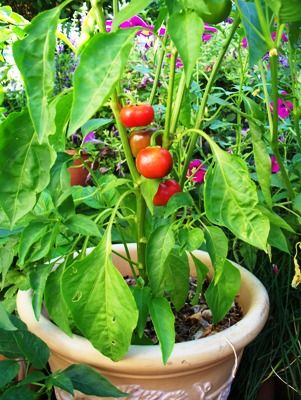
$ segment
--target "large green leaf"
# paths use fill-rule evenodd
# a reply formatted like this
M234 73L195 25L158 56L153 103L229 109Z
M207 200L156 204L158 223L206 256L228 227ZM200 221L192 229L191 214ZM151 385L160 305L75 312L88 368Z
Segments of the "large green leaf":
M36 392L32 391L27 387L19 386L13 386L15 387L11 387L7 390L5 392L1 397L1 400L35 400L36 398Z
M0 329L2 329L8 331L16 331L17 329L13 323L12 323L6 310L0 301Z
M123 22L129 19L144 10L152 1L153 0L132 0L128 5L120 10L115 17L113 23L113 28L114 30Z
M201 41L201 36L203 32L203 20L193 11L182 11L171 15L168 21L168 31L182 59L183 60L187 86L189 85L192 74L197 61L200 55Z
M54 130L54 116L53 109L48 107L48 102L49 98L52 93L54 85L55 59L54 60L56 39L55 33L62 8L72 0L67 0L57 7L39 14L32 21L25 29L27 36L23 39L14 43L13 50L15 61L22 75L24 82L28 101L28 105L34 128L41 144L46 136Z
M83 214L75 214L68 218L65 222L66 227L73 232L84 235L95 236L99 237L100 235L99 229L96 223L87 216Z
M29 224L23 231L20 238L18 253L19 257L18 261L18 265L23 266L26 258L33 244L40 240L47 232L49 228L49 223L40 222L36 221Z
M15 246L16 248L16 243L14 240L10 240L2 247L0 247L0 272L2 279L1 285L1 289L3 289L5 282L6 275L12 265L13 261L16 251Z
M133 42L136 30L128 29L124 29L111 34L102 33L96 34L88 43L82 53L80 61L74 75L74 97L68 134L70 135L87 122L104 103L111 94L121 75L128 58Z
M268 50L265 40L261 37L258 33L262 34L262 32L260 24L255 5L253 2L242 0L238 0L237 2L239 10L243 25L245 29L249 45L249 59L251 68Z
M39 319L41 312L42 305L45 288L47 279L52 270L53 266L52 264L47 264L45 265L39 265L32 270L31 270L29 275L31 287L33 291L33 296L32 303L35 316L37 320Z
M150 301L149 307L150 313L157 337L158 337L162 353L162 359L165 366L171 353L173 349L175 341L175 330L174 326L175 318L169 303L166 298L162 297L154 298Z
M199 298L200 294L202 291L203 285L205 281L209 271L208 267L198 258L192 253L191 252L191 256L195 266L196 272L197 281L197 285L194 297L191 301L191 303L195 305L199 304L200 300Z
M205 211L208 218L212 223L227 227L234 235L252 245L266 251L267 245L267 239L269 231L269 220L258 208L258 199L255 184L251 181L246 164L241 158L230 154L222 150L212 141L209 142L214 155L215 162L207 171L205 179L204 196Z
M272 206L272 200L270 188L271 188L271 160L267 150L267 148L263 139L264 134L264 130L263 126L258 123L256 123L250 118L248 120L252 141L256 172L257 176L266 204L271 208ZM261 111L258 104L257 104L252 100L246 97L245 104L248 115L260 119Z
M271 9L279 19L280 23L288 23L297 22L301 21L301 5L300 0L266 0L266 2Z
M86 365L78 364L73 364L61 372L70 379L73 385L74 389L79 391L85 394L103 397L125 397L128 395L121 391L116 387L114 386L104 377L96 370Z
M62 285L64 298L76 324L85 337L89 339L95 348L114 361L121 359L127 351L131 341L132 333L137 324L138 316L136 304L133 296L128 286L120 273L112 263L111 252L111 244L107 232L101 240L97 247L87 256L83 259L73 263L66 270L63 275Z
M155 195L157 192L159 184L159 180L155 179L149 179L142 177L141 186L140 185L142 195L144 199L151 214L155 213L154 212L154 208L153 199Z
M223 318L229 310L233 302L234 298L237 294L239 290L240 286L240 273L238 269L234 266L227 259L224 264L222 274L219 278L218 283L213 279L205 293L205 297L209 307L211 309L213 316L213 322L216 323L223 319Z
M165 263L170 253L173 249L175 244L174 233L173 235L172 227L168 225L163 225L165 226L160 226L152 232L152 233L147 244L146 253L146 264L148 275L149 280L152 291L153 296L158 297L162 296L164 292L165 288L165 283L166 275L167 271L165 267Z
M180 310L183 306L186 300L188 294L189 288L189 276L190 272L188 258L185 251L181 256L176 250L172 250L168 256L164 266L166 273L165 287L176 310Z
M146 325L148 314L149 316L149 304L151 297L151 292L150 288L146 286L140 288L137 284L132 290L133 295L135 299L139 313L139 316L137 326L137 333L139 338L142 338L144 334L145 325Z
M291 254L291 250L288 245L288 242L286 237L280 228L271 224L271 226L268 238L268 243L273 247L277 248L283 252L288 253L286 254Z
M49 181L49 171L55 159L55 154L52 148L46 143L40 144L32 126L30 118L27 112L11 114L0 126L0 204L8 217L12 226L21 218L35 206L37 194L41 192L47 185Z
M17 375L20 367L18 362L13 360L4 360L0 361L0 388L4 387L7 383L11 382Z
M49 139L50 144L52 145L57 152L61 152L65 151L66 145L66 131L70 116L71 107L73 99L73 94L72 90L67 92L63 92L59 95L51 102L50 107L55 107L55 129Z
M206 243L206 247L211 259L212 263L214 267L215 275L215 282L217 282L221 276L223 269L224 264L228 253L228 240L223 230L214 226L206 227L205 234Z

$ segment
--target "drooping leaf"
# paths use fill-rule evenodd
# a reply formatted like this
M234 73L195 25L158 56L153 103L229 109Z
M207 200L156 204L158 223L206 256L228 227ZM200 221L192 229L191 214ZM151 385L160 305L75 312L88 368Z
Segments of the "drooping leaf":
M11 387L5 391L5 393L1 395L1 400L35 400L36 398L36 392L35 392L31 390L27 387L19 386L13 386L15 387Z
M175 340L175 331L174 326L175 318L169 303L167 299L163 297L158 297L152 299L149 306L150 314L155 330L157 336L160 344L162 355L163 364L166 365L168 359L172 352L174 346Z
M243 0L237 0L238 7L243 25L245 29L249 45L248 47L249 51L249 61L251 68L268 50L267 45L264 39L260 35L259 37L258 31L262 36L262 32L258 16L254 2Z
M133 44L134 36L136 30L128 29L124 29L111 34L100 33L95 35L88 43L81 55L80 62L74 74L74 98L71 113L71 118L68 133L70 135L87 122L104 103L107 100L119 79L126 63Z
M154 209L153 198L157 192L159 184L159 180L153 179L142 178L141 188L141 192L149 210L153 215Z
M182 250L191 251L199 249L202 244L204 240L204 233L202 229L198 228L186 229L184 228L180 230L179 234L179 238Z
M37 320L40 318L41 310L43 301L43 297L47 279L53 267L52 264L48 264L44 265L39 265L32 270L30 272L29 276L31 287L33 291L33 296L32 303L35 316Z
M41 192L47 185L49 181L49 172L55 160L55 154L52 148L46 143L39 144L27 111L19 113L12 113L0 126L0 184L1 188L0 195L0 204L8 217L12 227L21 218L35 206L37 194Z
M190 194L186 192L180 192L175 194L169 199L169 200L166 206L164 216L167 217L176 213L177 210L184 207L191 207L193 206L193 202L192 198Z
M5 282L6 275L12 265L16 250L15 248L17 243L14 241L9 241L2 247L0 247L0 273L2 278L1 287L3 289Z
M187 255L185 252L180 255L178 251L172 250L168 256L164 267L166 270L166 274L165 287L176 310L180 310L185 303L188 294L189 286L189 264Z
M175 13L171 15L168 21L168 31L178 51L180 56L183 61L186 79L186 85L188 86L195 66L200 54L201 40L201 36L203 32L203 20L193 11L182 11L184 12Z
M191 302L193 305L199 304L199 298L200 294L202 291L203 285L208 274L209 270L207 266L197 257L192 253L191 252L191 256L195 266L196 272L197 282L197 286L195 294Z
M49 227L48 223L38 222L39 221L31 223L24 229L20 238L18 253L19 257L18 261L18 265L23 266L26 258L28 254L34 243L38 241L46 234Z
M0 303L0 329L2 329L8 331L16 331L17 329L13 323L12 323L6 310L1 302Z
M215 279L213 279L205 293L205 297L209 307L212 312L213 316L213 323L216 323L223 319L223 318L229 310L232 304L234 299L238 292L240 287L240 272L230 261L226 260L224 264L222 273L217 283L216 284Z
M73 364L61 372L70 379L73 385L74 389L79 391L85 394L103 397L124 397L128 395L121 391L113 385L104 377L100 373L94 369L86 365L80 364Z
M17 375L20 367L18 362L14 360L1 360L0 363L0 389L13 380Z
M101 127L103 127L113 122L113 120L109 118L94 118L96 119L92 119L85 123L81 128L81 129L83 136L87 135L90 132L98 129Z
M144 331L147 320L147 318L149 314L149 304L151 297L151 292L150 288L146 286L144 287L140 287L136 285L133 289L132 292L136 302L137 307L139 312L139 316L137 326L137 333L139 338L142 338L144 334Z
M15 61L22 75L24 81L28 102L29 109L34 128L38 136L39 141L41 144L47 135L54 131L54 116L53 109L48 107L49 98L53 91L54 83L55 59L54 60L56 39L55 33L62 8L72 0L67 0L57 7L41 13L35 17L25 30L27 34L25 38L14 43L13 50Z
M131 341L132 332L136 326L138 318L138 314L135 301L128 286L120 273L112 263L111 248L111 243L106 232L96 248L88 255L84 258L71 264L64 272L62 282L62 290L66 304L70 310L75 323L86 338L91 341L94 347L108 357L115 361L121 359L127 351Z
M271 208L272 206L272 200L270 188L271 188L271 160L267 150L267 148L263 139L264 131L263 126L256 123L250 118L248 120L252 141L256 172L257 176L266 204ZM247 97L245 100L245 104L248 115L256 118L260 117L261 111L256 103Z
M222 274L224 265L228 252L228 240L223 230L219 228L214 226L209 226L211 227L206 227L205 234L206 243L206 247L211 259L212 263L214 267L215 280L216 284L220 278Z
M165 226L160 226L152 232L146 247L146 266L149 280L152 291L153 296L158 297L162 296L164 292L165 286L166 271L165 264L167 258L174 247L175 241L173 232L172 227L168 225L163 225Z
M94 236L99 237L100 235L99 229L96 223L89 218L88 216L81 214L75 214L68 218L65 222L66 227L72 231L72 232L84 235Z
M113 25L112 27L114 31L122 22L123 22L127 20L136 15L145 9L152 1L153 0L132 0L128 5L120 10L115 17L113 21Z
M271 226L268 238L268 243L273 247L277 248L282 251L288 254L291 254L291 251L288 245L288 242L286 237L282 231L282 229L278 227L271 224Z
M64 371L56 371L48 377L45 383L61 389L71 394L72 396L74 393L74 388L71 380L68 376L64 374Z
M206 172L204 192L204 202L206 214L209 220L213 223L218 225L227 227L234 235L252 245L266 251L268 233L269 231L269 220L258 208L258 199L255 184L251 181L246 164L241 158L230 154L220 149L214 142L209 142L214 155L215 162Z

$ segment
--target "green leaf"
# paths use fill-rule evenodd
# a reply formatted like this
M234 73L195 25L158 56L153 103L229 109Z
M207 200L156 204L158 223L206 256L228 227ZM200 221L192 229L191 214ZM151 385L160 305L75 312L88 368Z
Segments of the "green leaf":
M107 232L103 237L98 245L89 255L82 259L71 264L65 271L63 275L62 285L62 289L65 301L70 310L76 325L87 339L90 340L94 347L108 357L115 361L120 360L128 350L131 341L132 333L137 324L138 316L136 304L132 294L127 284L120 273L112 263L111 250L111 244Z
M113 25L111 29L116 30L121 23L127 20L136 15L145 9L152 1L153 0L132 0L128 5L120 10L115 17L113 21Z
M105 102L111 94L121 75L128 58L133 42L136 30L129 29L125 29L117 32L108 34L100 33L95 35L88 43L82 52L80 62L74 74L74 98L71 113L71 119L68 131L68 135L72 134L79 128L86 123Z
M291 254L291 251L288 245L288 242L286 237L280 228L271 224L271 226L268 238L268 242L271 246L276 248L288 254Z
M152 322L161 347L163 364L166 365L168 359L172 352L174 346L175 340L175 330L174 326L175 318L169 303L166 298L161 297L152 299L149 306L150 313Z
M30 271L29 276L31 287L33 291L33 296L32 303L35 316L37 320L39 319L41 312L42 305L43 301L43 297L45 289L47 279L53 267L51 263L46 265L39 265Z
M25 38L14 43L13 48L14 59L22 75L24 82L27 96L30 115L40 143L54 130L54 116L53 109L48 107L48 101L53 91L54 83L55 59L54 60L56 39L55 34L61 10L63 6L72 1L70 0L55 8L41 13L35 17L25 30L27 34Z
M100 237L100 233L97 224L93 221L87 216L82 214L75 214L68 218L65 222L65 226L73 232L76 233L84 235Z
M12 113L0 126L0 185L1 189L0 194L0 204L8 217L12 226L20 219L33 208L36 202L36 197L47 185L49 181L49 171L55 159L55 154L53 150L47 143L39 144L37 136L34 132L29 116L26 111L21 113Z
M64 374L64 371L57 371L50 375L45 383L48 385L54 386L64 390L65 391L73 395L74 393L74 388L71 380L68 376Z
M179 234L179 238L181 246L181 250L191 251L199 249L202 244L204 240L204 233L202 229L198 228L187 229L183 227L184 228L180 230Z
M293 48L296 48L301 41L301 20L300 22L290 23L289 26L289 40Z
M47 188L52 198L55 207L59 207L68 197L71 193L70 179L70 175L67 170L66 163L70 158L67 154L63 153L58 153L56 161L54 165L51 170L50 175L51 177L50 182Z
M258 35L258 31L263 36L261 27L257 13L255 4L253 2L242 0L237 0L238 7L243 25L245 29L249 45L248 47L249 51L250 67L253 67L257 62L268 50L267 45L265 41L262 37Z
M13 360L1 360L0 363L0 389L10 382L18 375L19 369L20 367L18 362Z
M87 135L90 131L93 131L105 126L113 122L113 120L108 118L95 118L97 119L92 119L85 123L81 128L81 129L83 136Z
M46 223L40 222L31 222L23 231L20 239L18 253L19 257L18 261L18 265L23 266L26 258L34 243L38 242L47 232L49 225Z
M19 386L15 386L10 388L3 393L0 398L2 400L35 400L36 398L36 392L31 391L28 387Z
M51 102L50 107L55 107L55 129L49 137L49 141L51 145L52 145L56 152L61 152L65 151L66 145L66 131L70 116L71 107L73 99L73 92L71 91L61 93Z
M80 364L75 364L77 365L72 365L65 369L62 373L70 379L73 385L74 389L79 391L85 394L103 397L126 397L128 393L121 392L118 388L114 386L104 377L97 371L89 366Z
M180 192L173 195L168 202L165 210L164 217L167 217L171 215L174 215L177 210L183 207L191 207L193 206L193 202L192 198L189 193L185 192Z
M279 19L280 24L288 23L297 22L301 21L301 7L300 0L266 0L267 4Z
M9 358L23 358L27 361L33 364L33 367L40 369L44 368L48 360L49 356L49 350L46 344L40 339L34 335L29 332L24 330L14 331L8 331L0 330L0 353Z
M6 310L0 301L0 329L2 329L8 331L16 331L17 329L13 323L12 323ZM0 376L1 378L1 373Z
M222 229L212 226L210 227L206 227L205 234L206 243L206 247L211 259L215 272L215 282L217 282L221 276L226 258L228 253L228 240Z
M261 205L258 206L258 207L262 213L268 217L270 221L270 223L277 227L282 228L292 233L295 233L294 229L282 218L277 214L272 211Z
M152 232L146 247L146 266L149 280L153 295L153 296L158 297L162 296L164 292L165 288L165 284L166 272L165 263L170 253L173 249L175 244L174 233L173 235L172 227L168 225L163 225L165 226L160 226Z
M5 280L7 273L12 265L16 250L15 251L15 247L16 243L13 241L8 241L8 242L5 246L1 247L0 248L0 272L2 279L1 285L1 289L3 289L5 282Z
M189 278L190 272L188 258L186 252L181 255L175 250L172 250L168 256L164 266L166 270L166 274L165 287L170 297L173 304L177 311L181 309L185 303L188 294L189 288Z
M204 264L203 264L201 260L196 257L192 252L191 256L195 266L196 272L197 282L197 286L196 291L194 297L191 302L194 306L195 305L199 304L199 298L200 294L202 291L203 285L205 281L209 271L208 267Z
M168 31L177 49L182 60L183 60L187 86L189 85L192 74L197 61L200 55L201 41L201 36L203 32L203 20L193 11L182 11L184 12L175 13L171 15L168 21Z
M46 283L44 297L46 308L50 317L55 323L60 328L68 335L71 336L72 334L69 321L70 312L65 302L62 290L62 278L64 271L64 267L60 266L49 275Z
M238 292L240 287L240 273L238 269L230 262L227 259L224 264L222 274L217 283L216 284L215 279L213 279L205 293L205 297L209 307L212 312L213 316L213 323L216 323L223 319L226 314L230 309L234 299Z
M153 199L155 195L157 192L159 184L159 180L153 179L149 179L142 177L141 188L141 192L144 199L151 214L155 213L154 212L154 208Z
M46 375L42 372L37 370L33 370L26 375L19 384L20 385L24 386L32 383L39 382L45 379Z
M271 160L266 146L263 140L264 134L264 130L263 126L256 123L251 119L248 119L252 141L256 172L257 176L266 204L271 208L272 206L272 200L270 188L271 188ZM259 105L254 102L253 100L246 98L244 103L245 103L247 114L255 118L260 119L261 110L259 109Z
M209 142L214 155L215 162L206 172L204 192L204 202L206 214L209 220L215 224L227 227L235 235L240 239L254 246L266 251L267 247L267 239L269 231L269 220L258 208L258 199L255 185L251 180L249 176L247 167L244 161L237 156L228 153L220 149L214 142Z
M137 326L137 333L140 339L144 336L144 331L147 320L147 318L149 314L149 304L151 297L151 291L149 287L143 287L135 286L132 291L133 295L135 299L139 314L139 316Z

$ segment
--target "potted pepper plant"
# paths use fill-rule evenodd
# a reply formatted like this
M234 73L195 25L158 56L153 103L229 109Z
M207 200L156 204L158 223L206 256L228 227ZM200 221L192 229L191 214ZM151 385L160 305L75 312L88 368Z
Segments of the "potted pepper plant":
M132 22L135 15L148 6L152 1L133 0L119 11L119 2L113 1L113 22L109 20L103 0L91 0L90 9L83 23L80 41L74 50L79 60L73 78L73 88L53 96L55 35L69 45L69 41L57 28L62 10L72 0L66 0L55 8L39 14L24 29L24 37L13 44L14 59L23 77L27 96L27 107L20 112L10 114L0 126L0 203L15 244L13 250L19 272L28 278L28 291L20 291L17 300L18 313L30 330L48 344L51 354L49 362L53 370L66 368L69 363L79 362L93 365L131 398L198 399L226 399L244 347L258 334L266 321L269 305L265 289L251 273L228 260L228 237L269 253L274 242L270 235L273 229L292 231L291 225L274 212L270 186L271 169L270 150L275 155L288 196L292 195L291 185L280 155L277 139L278 114L270 110L271 136L267 145L263 137L266 125L259 106L252 96L240 92L240 103L232 104L220 99L217 104L234 112L238 120L245 118L250 126L256 169L256 180L251 178L246 161L238 146L236 155L222 148L217 138L207 132L208 109L214 100L210 94L219 75L224 58L239 29L246 29L253 64L268 51L272 77L271 84L273 105L278 103L277 61L280 36L285 24L301 20L299 11L291 18L295 0L277 1L279 7L274 11L274 1L243 1L181 0L160 2L158 22L167 21L162 38L151 24L142 28L157 37L158 50L152 88L149 98L141 102L123 89L128 76L131 50L141 27ZM62 137L70 136L109 105L112 112L128 170L124 177L92 174L95 186L73 190L70 185L65 156L61 149ZM181 123L180 112L191 105L187 97L200 53L203 32L208 23L218 24L230 15L232 7L234 19L210 69L196 108L188 123ZM194 312L186 318L205 322L208 317L215 326L227 315L235 299L243 315L233 326L208 336L200 326L197 336L176 344L175 318L188 300ZM156 97L160 76L168 67L166 98ZM196 150L201 151L204 143L209 146L206 163L191 161ZM128 140L142 130L148 138L137 151L138 141ZM199 191L190 190L200 172L205 183ZM161 109L155 100L164 103L164 113L159 123L153 119ZM208 305L205 315L199 305L201 292ZM179 55L184 67L176 80L176 66ZM71 398L64 392L56 392L59 399ZM273 11L279 22L274 28L271 16ZM271 32L277 29L277 35L272 39ZM168 65L163 65L166 52Z

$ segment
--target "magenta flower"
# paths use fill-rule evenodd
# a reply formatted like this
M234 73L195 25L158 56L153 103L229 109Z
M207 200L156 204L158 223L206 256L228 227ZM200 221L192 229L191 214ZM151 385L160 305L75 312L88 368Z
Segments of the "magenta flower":
M206 173L206 170L203 165L201 161L202 160L196 159L190 162L187 173L187 177L192 177L192 181L196 183L202 183L204 182L204 178Z
M280 167L276 159L275 155L271 155L270 157L271 161L271 172L274 174L279 172L280 171Z
M288 38L286 34L283 32L281 38L283 42L288 42ZM272 40L274 41L276 38L276 32L272 32L271 35Z
M204 33L202 36L202 41L207 42L211 40L212 36L210 33Z
M161 26L158 32L159 37L160 36L164 36L166 32L166 27L165 26Z
M127 20L120 24L120 28L125 29L139 26L145 29L145 30L137 32L137 36L141 34L145 36L149 36L152 32L148 32L153 30L153 26L144 21L143 19L138 16L133 16L133 17ZM112 26L112 20L106 20L106 30L107 32L111 32Z
M215 27L210 26L209 24L205 23L204 26L204 30L207 31L212 32L214 33L218 31Z
M280 98L278 98L278 116L283 119L287 118L290 114L293 109L293 104L288 100L284 100ZM271 112L273 112L273 102L271 102L270 105Z
M241 42L241 46L245 49L248 48L248 42L247 37L244 37Z

